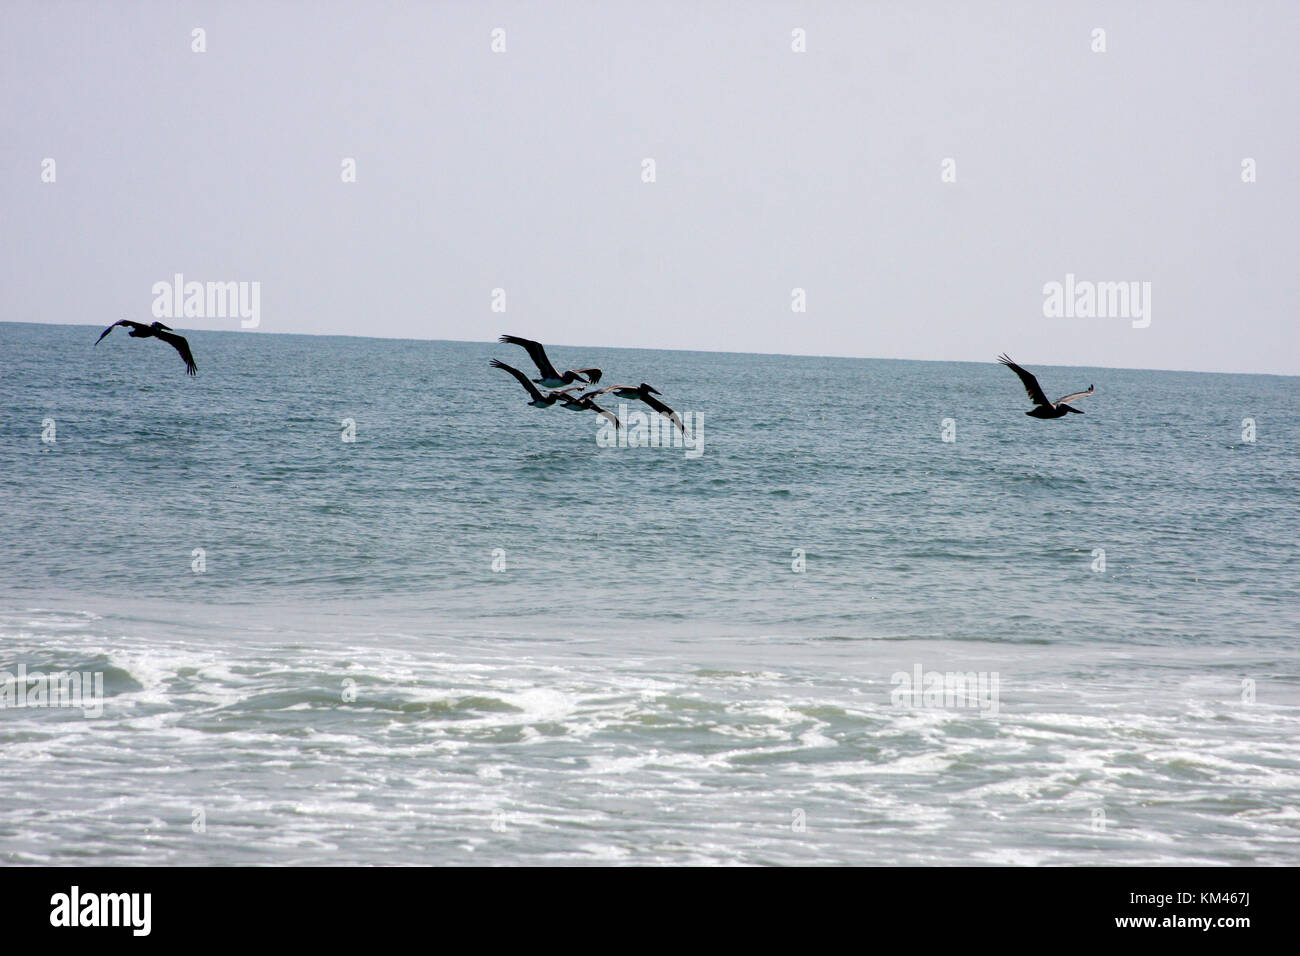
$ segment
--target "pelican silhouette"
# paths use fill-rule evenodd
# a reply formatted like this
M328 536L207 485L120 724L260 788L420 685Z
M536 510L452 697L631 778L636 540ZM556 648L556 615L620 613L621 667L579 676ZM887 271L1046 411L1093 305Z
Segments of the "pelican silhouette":
M623 399L633 399L642 401L655 411L670 418L681 431L685 432L683 421L674 410L653 396L662 394L657 390L643 381L638 387L624 386L609 386L603 389L587 393L582 397L589 398L609 392Z
M527 350L543 377L531 380L548 388L557 388L576 382L591 384L598 382L602 374L599 368L591 368L575 370L566 370L563 374L559 373L549 360L541 343L511 335L501 335L498 341L503 343L520 345Z
M999 362L1009 367L1021 380L1029 397L1035 403L1035 408L1024 413L1028 416L1043 419L1061 418L1068 413L1084 414L1081 410L1071 407L1069 402L1093 393L1094 388L1091 384L1087 390L1070 394L1050 402L1034 375L1015 363L1004 354L999 357Z
M565 394L573 389L566 389L556 394L563 395L561 402L561 407L572 410L579 411L589 410L594 411L611 421L617 430L621 426L618 416L596 404L591 397L595 392L576 396Z
M565 397L565 392L551 391L543 395L523 372L496 359L492 359L490 363L492 367L506 371L515 377L530 395L531 399L527 404L539 408L547 408L555 404L559 400Z
M612 392L618 397L627 400L644 400L644 396L648 394L661 395L659 391L646 383L642 383L638 386L630 386L624 385L608 386L599 390L587 393L591 396Z
M138 322L122 319L105 329L96 341L95 346L117 326L130 327L129 337L155 337L173 346L185 362L187 374L196 375L197 369L187 339L173 331L170 327L156 321L147 326Z

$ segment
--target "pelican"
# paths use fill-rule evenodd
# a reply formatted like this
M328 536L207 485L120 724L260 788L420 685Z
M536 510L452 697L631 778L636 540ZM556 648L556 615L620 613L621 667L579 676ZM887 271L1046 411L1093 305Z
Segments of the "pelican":
M96 341L95 346L116 327L125 326L130 328L129 337L155 337L173 346L185 362L187 374L196 375L197 368L186 338L174 332L171 328L157 321L148 326L138 322L122 319L105 329Z
M634 388L630 386L610 386L593 392L589 392L582 397L589 399L597 395L612 391L618 398L640 400L657 412L670 418L684 435L684 425L679 415L670 407L653 397L662 393L645 382L638 387Z
M532 399L527 404L539 408L548 408L564 397L565 393L554 391L550 391L544 396L523 372L496 359L492 359L490 363L492 367L501 369L508 372L516 378L530 395Z
M1081 410L1071 407L1068 402L1094 393L1094 388L1091 384L1087 390L1066 395L1053 402L1049 401L1034 375L1015 363L1004 354L999 357L999 362L1009 367L1021 380L1029 397L1035 403L1035 408L1024 413L1029 416L1042 419L1053 419L1062 417L1069 413L1084 414Z
M599 381L602 373L598 368L567 370L562 374L557 371L548 358L541 343L511 335L501 335L498 341L502 343L513 344L525 347L543 377L532 380L536 383L548 388L559 388L577 381L586 384L593 384Z
M589 393L577 396L565 394L573 389L566 389L561 392L555 394L564 396L561 400L561 407L577 411L591 410L605 417L613 423L617 430L620 426L620 421L616 415L601 407L594 402L591 396L597 393Z
M616 396L625 400L644 400L644 394L662 395L658 391L646 383L642 382L640 386L629 386L625 385L609 386L599 390L588 392L587 395L592 396L613 392Z
M578 390L582 386L575 386L560 390L556 394L561 396L561 407L572 410L582 411L586 409L586 403L594 393L588 393L580 395L572 395L571 392Z

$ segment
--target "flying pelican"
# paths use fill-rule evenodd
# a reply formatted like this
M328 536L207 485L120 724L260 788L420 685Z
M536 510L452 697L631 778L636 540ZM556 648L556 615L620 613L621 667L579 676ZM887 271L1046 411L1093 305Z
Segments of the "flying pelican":
M659 391L646 383L642 383L639 387L634 388L630 386L610 386L593 392L589 392L583 397L589 399L597 395L612 391L619 398L640 400L659 413L668 416L684 434L684 425L679 415L667 405L657 400L653 395L662 395Z
M575 370L567 370L562 374L557 371L548 358L541 343L511 335L501 335L498 341L503 343L520 345L527 350L542 376L532 380L548 388L557 388L578 381L589 385L598 382L602 374L600 369L594 368Z
M590 396L595 396L609 392L613 392L617 397L627 400L643 400L643 396L648 393L656 395L662 394L644 382L639 386L628 386L624 385L608 386L602 389L586 393Z
M1069 413L1084 414L1081 410L1071 407L1067 402L1092 394L1095 388L1091 384L1087 390L1066 395L1053 402L1049 401L1034 375L1018 365L1004 354L999 357L999 362L1009 367L1021 380L1030 398L1036 407L1024 414L1041 419L1053 419L1062 417Z
M125 326L130 328L129 337L155 337L173 346L185 362L187 374L196 375L197 368L186 338L173 332L171 328L157 321L148 326L131 320L123 319L106 328L96 341L95 346L116 327Z
M523 372L496 359L492 359L490 363L492 367L501 369L512 374L532 397L528 404L538 408L548 408L564 397L564 393L553 391L543 395Z
M561 407L577 411L591 410L603 416L612 422L617 430L620 426L620 421L616 415L601 407L594 402L591 395L596 393L589 393L577 396L566 394L574 389L567 389L555 394L562 395Z

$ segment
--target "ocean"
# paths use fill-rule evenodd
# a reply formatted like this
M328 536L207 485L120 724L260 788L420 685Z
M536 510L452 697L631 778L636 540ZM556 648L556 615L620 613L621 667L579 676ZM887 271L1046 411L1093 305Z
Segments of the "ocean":
M100 328L3 323L0 383L0 683L0 859L10 864L789 864L1264 865L1300 863L1300 512L1300 381L1287 377L1037 366L1010 343L991 344L988 363L949 363L547 346L558 367L602 366L605 384L650 382L693 426L695 446L610 447L594 413L531 408L516 381L487 365L492 356L532 372L524 350L500 344L187 331L200 373L190 380L172 348L117 331L92 349ZM1055 396L1096 384L1080 415L1038 422L1015 375L992 360L1005 347ZM19 675L98 674L99 704L18 697Z

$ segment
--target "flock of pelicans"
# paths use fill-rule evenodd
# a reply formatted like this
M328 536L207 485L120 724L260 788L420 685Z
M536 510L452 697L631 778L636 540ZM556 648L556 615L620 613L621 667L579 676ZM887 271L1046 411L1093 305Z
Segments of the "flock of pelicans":
M596 404L595 398L609 392L624 400L639 400L655 411L670 418L680 430L685 431L682 419L675 411L655 397L662 394L644 382L637 386L610 386L583 392L584 387L597 384L603 375L599 368L570 369L560 373L550 361L541 343L511 335L502 335L498 342L523 346L537 367L540 377L531 379L523 372L496 359L491 360L491 366L506 371L516 378L529 395L529 406L547 408L558 403L564 408L576 411L593 411L613 422L615 428L621 427L617 416ZM1069 394L1053 401L1049 400L1034 375L1003 354L997 359L1019 377L1035 407L1024 414L1041 419L1061 418L1070 413L1084 414L1068 403L1095 392L1091 384L1087 390ZM187 340L159 321L150 325L123 319L106 328L96 341L96 345L116 327L128 327L132 338L158 338L174 347L185 362L187 375L196 375L197 368ZM548 389L544 394L536 385Z
M595 403L595 397L611 392L618 398L641 401L657 412L670 418L680 431L685 431L682 419L674 410L654 397L663 394L645 382L637 386L609 386L576 395L572 392L581 392L584 386L598 384L603 374L599 368L585 368L559 373L549 360L541 343L511 335L502 335L498 342L519 345L526 349L542 377L530 380L525 373L496 359L491 360L491 366L506 371L515 377L530 395L529 405L539 408L546 408L558 403L565 408L577 411L594 411L611 421L617 430L620 426L618 417ZM544 395L533 383L539 384L548 390Z

